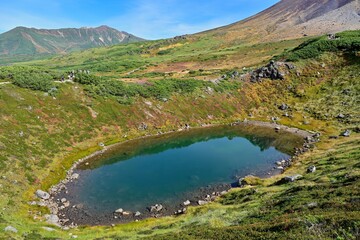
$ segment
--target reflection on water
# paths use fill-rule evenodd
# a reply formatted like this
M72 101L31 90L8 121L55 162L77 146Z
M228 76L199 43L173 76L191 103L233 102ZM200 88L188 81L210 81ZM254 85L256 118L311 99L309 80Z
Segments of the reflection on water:
M94 211L105 212L111 212L119 207L132 211L143 210L147 207L156 203L172 204L186 200L190 193L208 185L233 182L236 176L265 173L272 170L274 161L288 158L293 148L302 139L285 133L279 134L270 129L230 127L217 127L205 129L199 129L156 137L135 140L117 146L110 151L94 160L89 166L82 166L79 171L81 177L72 187L70 192L71 198L89 207Z

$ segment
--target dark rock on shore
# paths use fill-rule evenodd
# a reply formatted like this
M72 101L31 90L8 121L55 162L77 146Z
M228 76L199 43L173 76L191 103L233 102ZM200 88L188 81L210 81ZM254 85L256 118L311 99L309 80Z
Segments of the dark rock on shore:
M161 212L159 211L163 210L163 206L160 204L156 204L154 205L150 207L149 206L149 211L153 213L154 212Z

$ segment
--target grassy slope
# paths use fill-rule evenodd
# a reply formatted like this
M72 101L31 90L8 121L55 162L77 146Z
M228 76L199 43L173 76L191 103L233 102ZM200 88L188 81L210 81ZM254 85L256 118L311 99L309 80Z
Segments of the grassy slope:
M211 79L219 75L223 71L235 68L240 69L244 67L257 65L266 61L273 56L282 53L284 49L291 48L296 46L304 41L303 39L284 41L273 43L245 44L241 42L230 42L212 37L199 38L192 36L185 40L163 40L114 46L106 48L98 48L56 57L50 60L41 60L37 62L30 62L29 65L35 65L46 66L51 68L68 70L79 69L87 69L101 76L117 79L122 78L126 78L130 80L147 79L155 77L173 76L176 77L185 77L193 76L188 72L203 69L207 70L202 72L200 79Z
M39 236L69 238L68 232L57 230L51 233L47 232L41 228L44 224L41 216L48 210L30 207L25 203L32 199L34 190L41 188L45 189L59 180L73 161L98 149L97 144L102 141L108 143L116 142L135 137L163 130L178 129L181 124L190 123L194 126L203 123L225 123L237 119L242 119L252 112L254 119L269 120L270 116L282 116L275 104L286 102L291 106L293 118L282 118L280 123L323 132L325 140L329 135L338 134L341 129L358 127L359 76L360 66L358 57L351 57L347 55L325 54L320 59L297 63L302 74L299 78L294 72L284 81L265 81L260 84L244 84L240 89L223 94L208 95L201 90L185 95L176 94L166 103L151 99L137 99L134 104L124 106L111 99L101 98L90 98L84 94L82 85L74 84L62 84L56 99L41 92L36 92L9 85L0 85L0 167L1 171L0 188L0 230L10 224L21 230L18 234L0 233L7 238L20 238L27 236L38 240ZM191 209L188 215L178 218L168 218L124 225L113 228L109 227L82 228L69 231L84 239L99 237L129 237L167 234L164 239L172 237L176 238L216 236L231 238L243 234L269 238L290 237L296 238L312 234L317 238L329 238L338 235L351 234L359 223L358 200L352 201L348 196L358 196L359 174L358 168L359 152L359 138L357 134L348 139L323 141L313 153L303 156L301 161L288 171L304 174L304 170L311 162L319 166L319 171L312 175L306 175L305 179L289 186L258 186L258 192L244 198L243 189L227 196L223 203L234 201L235 205L224 205L220 202L204 207ZM313 214L302 205L321 197ZM146 122L150 127L149 132L139 132L136 127L142 122ZM352 115L345 121L338 121L335 117L339 112ZM343 89L351 89L352 93L348 95L341 94ZM277 235L276 230L280 230L290 229L282 235ZM328 149L333 149L330 156L339 161L329 160ZM265 185L271 185L276 179L266 180ZM308 187L320 185L321 189ZM93 118L94 111L98 113L97 117ZM345 109L343 102L348 102Z

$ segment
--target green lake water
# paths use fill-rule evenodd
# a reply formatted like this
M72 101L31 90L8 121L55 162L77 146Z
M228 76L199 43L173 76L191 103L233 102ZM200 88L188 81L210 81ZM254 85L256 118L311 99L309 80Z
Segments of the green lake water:
M189 198L200 189L207 186L235 182L238 177L252 174L264 176L273 171L275 161L289 158L294 145L300 142L299 138L289 136L289 133L274 133L273 129L244 129L240 127L217 127L213 128L192 130L188 132L176 133L157 137L140 139L121 144L105 154L94 159L88 166L83 165L77 171L81 176L71 187L70 195L73 202L80 203L95 212L111 212L119 208L131 211L144 211L148 206L160 203L165 206L179 204ZM252 133L256 130L260 133Z

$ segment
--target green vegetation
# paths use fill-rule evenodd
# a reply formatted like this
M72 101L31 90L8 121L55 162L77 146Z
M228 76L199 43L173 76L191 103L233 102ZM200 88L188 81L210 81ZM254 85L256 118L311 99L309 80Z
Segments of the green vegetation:
M318 57L325 52L337 52L344 51L356 54L360 49L360 31L348 31L346 32L339 33L335 35L335 39L330 39L325 36L312 39L305 42L296 48L292 50L284 55L288 61L297 61L301 59L305 59L314 58Z
M28 88L34 90L38 90L46 92L54 92L54 86L53 81L61 79L61 75L57 72L41 68L25 67L15 66L13 67L0 67L0 81L9 81L18 86L24 88Z
M360 219L359 204L360 161L359 140L360 58L347 48L337 47L336 51L324 48L316 58L305 59L301 57L283 81L264 80L260 83L252 84L246 81L227 79L217 84L194 79L210 80L247 65L257 65L275 55L279 55L284 48L293 48L296 43L302 43L304 39L271 44L224 46L212 40L196 42L189 39L176 42L157 41L90 50L59 57L52 60L27 63L29 67L17 66L0 68L0 82L24 81L22 88L12 84L0 84L0 238L11 239L71 239L69 234L77 235L79 239L225 239L357 239L359 235ZM116 226L82 227L65 231L53 226L53 233L42 228L50 226L43 221L48 209L27 204L36 199L33 194L36 189L47 189L64 178L66 169L70 168L74 161L100 149L99 142L110 144L157 133L175 130L187 123L193 127L208 124L227 124L236 120L248 119L269 121L272 116L280 116L279 123L322 133L321 142L315 145L314 149L299 158L291 168L281 175L267 179L247 178L253 186L234 190L214 203L204 206L189 209L184 216L153 219ZM75 84L55 82L65 71L89 68L95 75L76 74ZM136 70L133 75L143 76L149 73L147 81L125 83L117 79L128 75L129 70ZM280 185L275 184L282 176L302 174L303 178L296 182ZM34 89L48 91L41 81L49 82L58 89L55 98ZM339 40L357 42L357 32L345 32ZM170 77L155 74L151 76L151 72L166 73L168 68L175 68L184 63L185 67L174 69L174 75ZM346 129L353 131L350 138L329 139L330 136L337 136ZM283 102L289 106L287 118L278 107ZM17 227L18 233L2 232L7 225ZM315 173L307 173L306 168L313 164L318 168ZM173 48L170 54L159 55L158 51L166 50L167 46ZM97 66L109 66L105 72L92 71ZM301 54L305 46L284 54ZM138 130L141 123L148 124L148 130ZM34 77L35 83L25 78L26 74ZM244 51L253 56L246 57ZM214 62L212 56L218 56Z
M295 47L304 41L304 39L300 39L270 43L247 44L241 43L230 43L225 40L220 40L211 37L207 38L201 38L192 36L185 40L163 40L134 43L123 45L119 45L103 48L97 48L54 57L54 58L30 62L25 64L33 66L43 66L52 69L68 71L83 69L89 70L94 74L100 76L105 76L112 79L127 78L145 78L146 80L166 77L172 74L177 74L176 78L189 78L195 76L194 74L186 74L190 71L195 71L199 70L198 62L202 65L202 69L207 71L208 81L220 71L257 65L268 60L271 56L281 54L283 50ZM169 54L161 54L165 52L172 52ZM204 74L196 74L196 76L201 76Z
M120 32L112 28L104 26L98 28L82 28L76 29L72 28L53 30L47 30L19 27L13 29L7 32L0 34L0 54L7 59L0 59L0 64L3 64L12 60L16 62L19 58L30 59L37 59L52 55L53 54L62 54L70 52L102 46L109 46L117 44L136 42L144 40L142 39L130 34L124 33L124 38L119 37Z

